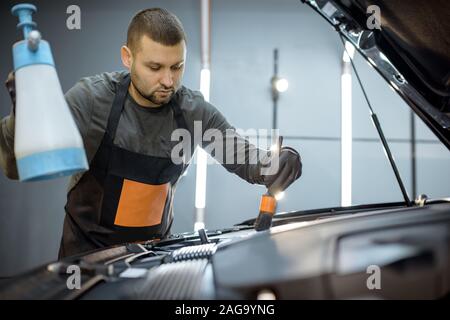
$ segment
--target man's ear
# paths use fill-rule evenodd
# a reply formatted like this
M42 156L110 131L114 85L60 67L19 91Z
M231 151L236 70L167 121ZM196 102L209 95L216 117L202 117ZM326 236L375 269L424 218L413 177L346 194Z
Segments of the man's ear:
M124 45L124 46L121 47L121 56L122 62L125 67L130 70L133 62L133 59L131 51L128 47Z

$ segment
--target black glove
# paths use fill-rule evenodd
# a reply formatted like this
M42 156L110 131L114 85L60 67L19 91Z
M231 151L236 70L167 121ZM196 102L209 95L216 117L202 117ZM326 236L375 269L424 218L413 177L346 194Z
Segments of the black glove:
M13 71L11 71L8 75L8 76L5 82L5 85L9 93L13 106L13 113L15 113L16 98L15 83L15 75Z
M279 158L279 164L277 174L267 175L264 176L264 183L267 187L270 194L274 195L285 190L287 188L296 180L301 176L302 172L302 167L301 158L298 152L294 149L290 147L284 146L280 149Z

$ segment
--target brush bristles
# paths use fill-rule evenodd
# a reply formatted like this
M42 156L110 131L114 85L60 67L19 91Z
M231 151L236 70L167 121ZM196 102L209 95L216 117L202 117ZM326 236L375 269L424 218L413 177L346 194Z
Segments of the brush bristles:
M255 230L257 231L261 231L269 229L271 227L272 219L272 215L268 213L262 212L261 211L256 221L255 222Z

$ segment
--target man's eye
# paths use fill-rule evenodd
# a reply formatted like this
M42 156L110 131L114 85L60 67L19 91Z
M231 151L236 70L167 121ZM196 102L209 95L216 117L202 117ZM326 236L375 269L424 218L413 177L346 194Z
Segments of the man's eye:
M179 66L173 66L172 69L174 70L178 70L182 68L182 65L177 65Z
M150 66L150 69L154 71L157 71L161 68L159 67L158 67Z

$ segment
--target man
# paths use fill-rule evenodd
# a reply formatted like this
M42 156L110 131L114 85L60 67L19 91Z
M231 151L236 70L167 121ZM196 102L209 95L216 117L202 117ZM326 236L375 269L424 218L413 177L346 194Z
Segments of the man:
M279 170L274 174L262 175L262 161L251 163L250 159L255 159L258 149L236 133L233 128L216 108L204 100L202 95L181 85L186 55L186 38L182 25L176 16L164 9L154 8L140 11L133 18L128 28L127 44L121 47L121 59L127 71L107 73L81 79L65 96L82 136L90 166L89 170L72 176L69 186L62 240L59 254L60 258L119 243L166 237L169 233L173 218L172 205L176 184L191 159L177 165L171 158L171 151L178 142L171 139L171 133L177 129L184 129L194 135L194 121L201 121L203 133L209 129L216 129L223 133L232 131L223 138L237 141L233 156L239 152L246 151L245 164L223 163L225 168L251 183L264 184L272 190L282 191L302 175L300 157L293 148L283 147L279 153ZM12 114L1 121L0 136L0 163L8 178L18 179L13 149L14 143L14 107ZM6 84L15 105L14 81L10 74Z

